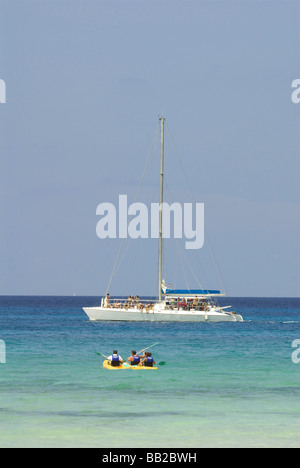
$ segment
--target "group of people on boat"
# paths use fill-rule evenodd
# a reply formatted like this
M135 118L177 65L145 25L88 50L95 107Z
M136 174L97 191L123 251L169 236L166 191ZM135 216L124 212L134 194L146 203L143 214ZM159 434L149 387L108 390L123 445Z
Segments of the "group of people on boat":
M169 298L166 302L166 309L174 310L175 309L192 310L190 309L198 310L202 311L209 310L210 306L208 300L198 298L196 295L195 297L187 299L183 297L183 298L178 297L176 298Z
M122 301L117 299L113 301L111 301L110 296L111 295L107 294L104 301L104 307L109 308L121 308L127 310L130 308L137 307L141 312L144 308L148 313L153 307L152 302L148 302L144 304L140 301L139 296L129 296L127 300Z
M138 355L136 351L132 349L131 354L131 356L126 360L128 361L130 365L139 365L147 367L152 367L156 364L153 357L151 352L149 352L142 350L142 355ZM110 362L111 366L118 366L124 363L124 361L122 357L118 354L117 350L113 350L113 351L112 355L107 358Z
M206 299L196 297L190 298L181 297L173 298L166 298L165 307L166 310L194 310L205 311L209 310L212 304ZM140 301L139 296L129 296L127 300L120 300L116 299L112 302L108 293L104 301L104 307L108 308L127 309L136 307L138 310L143 311L149 312L153 308L153 304L149 302L144 303Z

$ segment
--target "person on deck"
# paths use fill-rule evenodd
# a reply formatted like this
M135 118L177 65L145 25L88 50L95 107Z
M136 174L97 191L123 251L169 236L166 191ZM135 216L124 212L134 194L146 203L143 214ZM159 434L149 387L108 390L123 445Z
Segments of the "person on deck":
M107 293L104 304L104 307L109 308L110 306L110 297L109 293Z

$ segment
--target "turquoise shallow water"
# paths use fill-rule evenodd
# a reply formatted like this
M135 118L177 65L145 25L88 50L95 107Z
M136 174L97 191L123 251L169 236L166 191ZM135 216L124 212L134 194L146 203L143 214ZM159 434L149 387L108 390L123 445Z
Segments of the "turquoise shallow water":
M68 297L2 297L0 299L0 338L6 343L6 363L0 364L0 447L144 447L148 448L203 447L300 447L300 365L292 362L292 341L300 338L300 324L299 299L230 298L230 302L244 317L244 323L192 324L90 322L81 308L85 305L97 305L98 298ZM103 359L96 355L95 350L108 355L115 346L123 357L128 357L132 348L139 350L155 342L160 342L152 351L157 362L167 361L158 371L109 371L102 368Z

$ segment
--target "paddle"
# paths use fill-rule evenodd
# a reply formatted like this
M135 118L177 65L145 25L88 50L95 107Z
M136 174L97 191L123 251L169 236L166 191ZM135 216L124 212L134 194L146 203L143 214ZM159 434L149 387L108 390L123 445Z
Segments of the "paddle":
M108 357L98 352L95 352L96 354L105 358L108 359Z
M142 352L144 349L144 351L151 348L152 347L158 344L158 343L159 342L155 343L146 348L144 348L140 351L136 354L138 354Z
M158 344L159 343L155 343L146 348L144 348L140 351L136 354L138 354L142 352L144 349L144 351ZM106 358L107 360L108 358L108 357L101 353L97 352L95 352L96 354Z
M140 351L137 354L141 353L144 349L144 351L151 348L152 347L158 344L159 343L155 343L146 348L144 348ZM101 353L97 352L95 352L96 354L105 358L106 359L107 359L109 358L105 355ZM166 363L165 361L162 361L157 364L158 365L162 366L167 364Z
M137 355L143 351L144 351L151 348L152 347L158 344L159 343L155 343L146 348L144 348L135 354L137 354ZM127 357L127 360L131 357L130 355L128 359Z

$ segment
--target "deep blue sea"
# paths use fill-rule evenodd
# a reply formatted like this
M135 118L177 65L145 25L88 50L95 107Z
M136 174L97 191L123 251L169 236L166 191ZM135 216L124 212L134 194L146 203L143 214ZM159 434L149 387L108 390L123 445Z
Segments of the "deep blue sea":
M98 305L101 298L85 297L0 296L0 398L0 447L95 447L104 448L142 447L146 448L205 447L300 447L300 365L294 357L300 356L292 345L295 340L300 340L300 299L282 298L227 298L225 302L244 316L244 323L134 323L90 322L81 307ZM132 348L138 351L158 341L152 349L155 360L167 362L156 371L110 371L102 368L103 359L97 353L110 354L115 347L124 359L129 357Z

